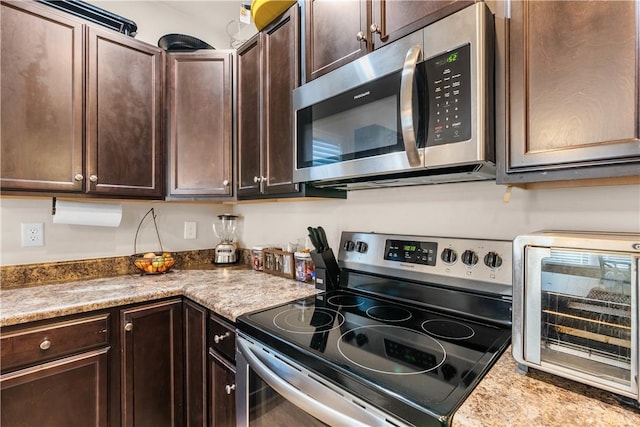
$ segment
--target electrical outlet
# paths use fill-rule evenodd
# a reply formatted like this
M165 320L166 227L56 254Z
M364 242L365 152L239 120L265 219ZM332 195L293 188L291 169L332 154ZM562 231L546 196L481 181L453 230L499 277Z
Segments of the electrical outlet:
M184 224L184 239L196 239L197 229L197 223L195 222L189 221L185 221Z
M22 247L44 246L44 240L43 223L21 223Z

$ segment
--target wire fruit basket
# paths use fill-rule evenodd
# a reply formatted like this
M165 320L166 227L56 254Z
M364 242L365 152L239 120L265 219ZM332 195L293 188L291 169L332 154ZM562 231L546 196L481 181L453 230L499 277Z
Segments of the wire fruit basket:
M141 275L150 274L160 274L169 272L175 263L175 259L170 252L165 252L162 245L158 229L154 208L151 208L142 218L138 226L134 240L134 250L135 254L130 257L132 264L140 271ZM137 240L139 231L145 219L150 214L150 212L153 220L160 248L160 252L137 253Z

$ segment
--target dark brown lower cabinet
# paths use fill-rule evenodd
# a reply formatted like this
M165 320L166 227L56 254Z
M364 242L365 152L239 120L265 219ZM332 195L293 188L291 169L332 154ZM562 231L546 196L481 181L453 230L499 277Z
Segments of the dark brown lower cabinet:
M184 327L185 345L184 349L185 393L184 397L185 405L185 418L187 427L207 427L207 403L206 399L207 393L207 309L186 299L183 306L184 314Z
M173 299L124 309L120 310L121 342L121 414L122 426L141 427L180 426L184 425L183 406L183 353L182 330L182 299Z
M12 372L4 374L0 378L1 421L3 426L42 427L73 427L108 426L108 356L109 348L102 348Z
M235 368L230 364L217 357L210 350L209 357L210 380L209 393L209 406L210 404L209 423L209 427L232 427L236 425L236 416L235 412L236 408L235 399Z

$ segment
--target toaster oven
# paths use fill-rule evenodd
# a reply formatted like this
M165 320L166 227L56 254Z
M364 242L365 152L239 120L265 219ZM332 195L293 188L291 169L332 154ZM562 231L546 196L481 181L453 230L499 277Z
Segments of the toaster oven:
M604 233L552 232L546 231L516 237L514 241L513 315L512 348L514 358L519 364L562 376L628 397L637 405L640 400L638 380L640 344L638 278L640 259L640 233Z

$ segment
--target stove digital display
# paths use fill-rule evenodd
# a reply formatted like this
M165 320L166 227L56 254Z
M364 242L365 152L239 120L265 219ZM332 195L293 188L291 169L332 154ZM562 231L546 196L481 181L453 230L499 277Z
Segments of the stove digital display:
M439 365L435 355L425 352L385 338L384 341L385 351L388 356L407 364L418 370L431 371Z
M437 243L433 242L427 242L413 241L386 239L384 258L386 260L426 265L434 266L436 265L437 251Z

